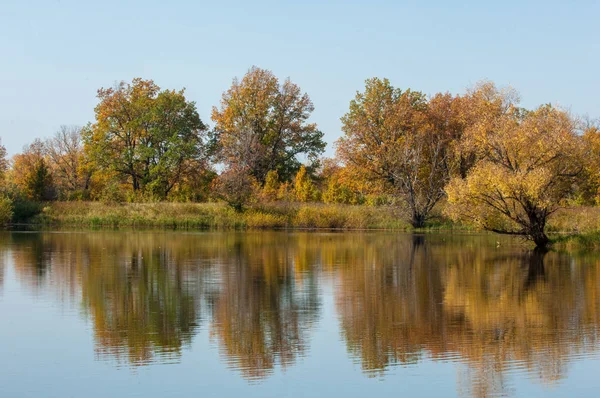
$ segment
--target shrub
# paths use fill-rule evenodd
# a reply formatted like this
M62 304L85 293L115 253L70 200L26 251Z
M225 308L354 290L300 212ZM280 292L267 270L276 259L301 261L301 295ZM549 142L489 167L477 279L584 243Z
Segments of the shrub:
M242 212L244 208L251 200L256 186L256 182L254 178L248 174L247 170L243 169L231 169L225 171L215 179L213 187L216 194L219 198L223 200L237 212Z
M43 205L41 203L22 200L14 200L13 203L13 221L19 223L23 223L30 222L33 218L41 213L43 209Z
M0 200L0 225L5 225L11 222L13 215L13 203L11 199L6 197L1 197Z

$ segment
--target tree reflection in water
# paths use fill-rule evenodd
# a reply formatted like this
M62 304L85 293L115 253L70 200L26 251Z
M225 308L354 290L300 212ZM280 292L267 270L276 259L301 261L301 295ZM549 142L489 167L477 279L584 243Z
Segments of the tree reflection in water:
M311 270L295 273L296 264L295 255L298 249L294 241L274 239L268 235L237 235L226 255L219 259L221 280L220 289L211 295L213 322L212 335L216 336L231 367L241 370L244 376L252 379L263 378L273 370L277 362L284 368L293 364L297 356L303 355L307 344L307 332L318 316L319 302L316 280Z
M508 393L509 387L505 379L506 372L512 366L524 366L543 383L551 384L565 376L567 362L576 354L595 349L600 308L597 294L599 275L595 264L573 264L573 259L561 254L535 251L526 254L464 246L459 247L414 239L396 244L395 252L383 247L368 258L340 270L342 283L337 293L337 305L341 318L342 331L351 353L360 360L364 370L369 374L381 374L389 364L411 364L425 356L440 359L458 358L468 366L460 375L459 384L464 395L483 397Z
M202 268L194 263L197 253L185 242L167 244L165 236L149 234L144 235L100 233L96 234L14 234L13 260L15 269L21 280L34 289L50 288L58 293L62 299L79 295L85 312L92 320L97 352L99 356L138 365L157 360L169 361L178 359L181 353L182 346L190 344L199 323Z
M136 365L157 362L177 361L204 321L227 364L249 379L264 379L276 369L292 366L308 350L310 332L319 318L325 283L332 285L343 343L367 375L383 376L392 364L416 364L425 358L459 361L458 383L461 395L482 397L510 393L509 370L519 367L544 384L553 384L566 376L568 364L575 356L596 351L600 308L598 255L529 252L507 240L497 247L495 237L447 235L272 233L211 233L199 234L102 232L73 234L10 234L0 247L2 258L10 255L18 280L34 292L47 290L83 304L84 314L91 320L98 356ZM0 277L6 272L0 261Z

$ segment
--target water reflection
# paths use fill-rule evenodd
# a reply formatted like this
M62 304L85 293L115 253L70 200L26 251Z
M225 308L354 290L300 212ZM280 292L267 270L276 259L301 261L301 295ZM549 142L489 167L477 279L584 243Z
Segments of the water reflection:
M183 346L189 345L199 323L203 270L206 268L194 262L199 254L188 246L174 244L166 245L164 239L153 235L144 236L119 234L13 234L13 264L19 279L34 291L51 287L62 299L76 300L78 295L86 314L92 321L97 355L104 358L115 359L137 365L156 360L166 361L175 360L179 357Z
M62 302L71 301L84 306L83 315L91 321L98 357L134 365L178 361L204 324L226 363L248 379L263 379L277 369L292 366L309 351L311 334L320 319L324 296L332 289L341 335L339 343L345 345L351 358L358 362L366 375L383 377L395 365L418 365L423 358L461 362L457 383L461 395L486 397L511 394L510 371L525 373L541 383L553 385L567 376L570 361L597 351L600 314L600 255L530 252L517 243L488 236L401 235L391 234L233 233L198 234L97 232L93 233L2 234L0 249L0 287L4 278L7 258L23 288L35 294L48 290Z
M308 330L318 315L319 301L316 277L311 270L296 273L294 258L297 248L287 239L274 242L270 239L264 239L265 235L253 235L244 238L238 235L233 241L229 250L218 260L221 265L220 276L220 287L209 296L212 305L213 327L212 334L216 336L228 361L232 367L240 370L246 378L263 378L273 370L277 362L284 368L294 363L297 356L304 353L307 342Z
M565 376L567 362L577 354L591 352L598 348L597 334L600 309L597 295L600 278L596 264L582 263L571 257L554 253L508 253L503 250L483 250L477 247L455 247L434 242L423 244L419 238L395 246L395 252L383 248L340 269L341 279L337 300L344 337L352 354L358 357L366 374L377 374L393 363L408 364L416 362L424 355L439 359L460 359L468 364L468 369L462 373L459 383L465 395L482 397L508 394L506 371L519 367L544 383L551 384Z

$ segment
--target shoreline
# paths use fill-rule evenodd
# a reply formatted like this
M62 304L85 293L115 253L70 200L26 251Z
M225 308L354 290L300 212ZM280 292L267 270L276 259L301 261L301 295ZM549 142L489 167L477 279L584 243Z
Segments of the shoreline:
M285 231L348 232L462 233L492 233L452 222L438 214L425 228L414 229L406 220L406 210L400 207L287 202L255 203L240 213L222 203L180 203L166 202L144 203L62 202L26 204L26 211L18 217L18 221L8 225L11 230L41 230L73 228L77 229L150 230L194 231ZM552 248L589 248L600 247L600 209L589 207L574 208L557 215L548 226L548 234L553 241Z

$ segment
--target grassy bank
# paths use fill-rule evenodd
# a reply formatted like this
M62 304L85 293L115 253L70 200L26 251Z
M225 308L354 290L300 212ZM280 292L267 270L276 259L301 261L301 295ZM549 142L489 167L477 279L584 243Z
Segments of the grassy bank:
M140 203L110 204L98 202L53 202L42 205L32 205L24 209L19 209L18 213L24 215L19 222L47 227L108 228L161 228L191 230L206 229L289 229L293 228L312 229L333 229L348 230L371 229L409 231L414 230L407 221L408 217L407 211L396 207L380 207L324 204L314 203L281 203L257 204L240 213L221 203ZM579 248L600 247L600 208L592 207L576 207L561 210L550 219L547 229L557 248ZM471 230L467 227L453 223L446 219L439 217L429 222L425 231Z
M97 202L53 202L44 205L39 213L29 218L25 223L51 227L107 227L111 228L128 227L150 227L184 229L280 229L288 228L369 229L407 230L411 229L400 209L388 207L373 207L363 206L284 203L262 204L251 207L242 213L238 213L226 205L218 203L150 203L108 204ZM432 224L433 229L443 224Z
M593 231L593 232L570 234L554 236L553 239L553 248L560 250L579 250L600 249L600 231Z

